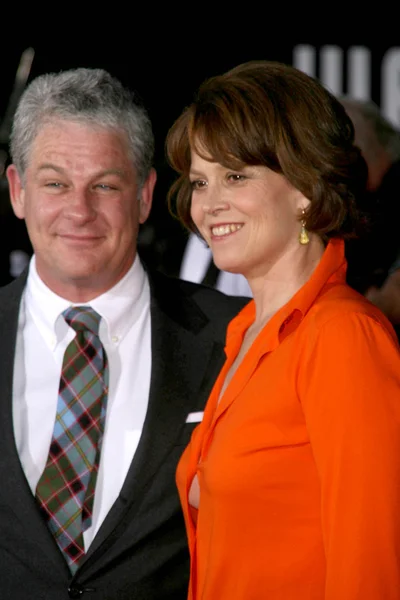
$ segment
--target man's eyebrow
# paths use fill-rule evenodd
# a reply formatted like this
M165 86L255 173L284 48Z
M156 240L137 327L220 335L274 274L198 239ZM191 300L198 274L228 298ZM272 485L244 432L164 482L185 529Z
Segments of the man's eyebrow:
M49 169L54 170L60 173L64 173L64 169L63 168L51 163L43 163L39 165L38 170L38 171L45 170Z
M93 175L92 179L96 179L104 176L111 175L115 175L122 178L126 178L127 174L124 170L113 168L102 170ZM38 172L45 170L53 170L61 174L63 174L66 172L64 168L59 166L52 163L43 163L38 166Z
M120 177L125 178L127 175L125 170L114 168L110 168L99 172L95 177L101 177L105 175L116 175Z

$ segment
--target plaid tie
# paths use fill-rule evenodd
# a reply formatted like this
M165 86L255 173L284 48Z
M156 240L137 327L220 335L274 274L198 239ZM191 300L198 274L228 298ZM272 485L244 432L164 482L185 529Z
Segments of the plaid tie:
M43 515L65 557L72 573L76 572L80 559L85 555L83 532L91 526L94 495L98 469L101 445L104 429L107 397L108 393L108 363L105 351L98 336L98 330L101 317L91 307L78 306L69 308L62 313L66 321L77 333L65 351L61 376L55 425L46 466L36 488L36 497Z

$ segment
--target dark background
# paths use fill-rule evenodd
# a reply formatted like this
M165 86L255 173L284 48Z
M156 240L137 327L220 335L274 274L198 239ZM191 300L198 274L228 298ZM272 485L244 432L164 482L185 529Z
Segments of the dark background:
M49 25L39 32L36 26L28 34L18 30L10 24L10 36L4 34L0 46L0 61L2 73L0 96L0 117L4 117L13 88L16 73L22 53L29 47L33 48L34 56L28 81L41 73L58 71L79 66L104 68L120 79L124 84L140 93L149 111L153 124L156 141L155 167L159 171L151 219L146 227L142 229L140 242L147 259L158 268L176 274L185 239L182 229L168 214L165 203L166 192L174 176L165 162L164 141L169 127L192 98L194 91L205 78L224 71L244 61L256 59L276 60L292 64L294 49L298 44L308 44L315 49L317 77L321 50L328 45L335 45L343 51L343 94L348 86L347 54L350 48L360 45L370 50L370 96L379 106L381 102L382 80L382 63L387 52L392 48L400 46L400 34L389 24L397 22L397 17L381 7L378 15L361 16L352 23L347 15L331 16L329 6L308 16L303 11L298 17L291 7L282 6L279 16L261 12L250 5L229 10L224 20L226 8L222 9L220 23L216 24L214 11L192 3L182 22L182 13L171 11L164 15L156 7L145 16L135 14L135 6L131 16L124 12L118 13L118 19L109 19L110 4L105 6L101 24L84 26L66 25L60 16L46 15ZM397 73L398 84L400 88L400 73Z

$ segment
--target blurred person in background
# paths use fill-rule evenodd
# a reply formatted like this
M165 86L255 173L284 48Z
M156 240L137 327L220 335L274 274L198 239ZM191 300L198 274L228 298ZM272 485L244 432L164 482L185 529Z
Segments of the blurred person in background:
M346 247L348 266L347 280L350 285L362 293L381 309L388 317L394 326L398 335L400 334L400 240L399 236L400 224L400 132L382 114L379 108L374 102L355 99L346 96L339 98L351 119L355 129L355 142L360 148L368 166L367 192L359 201L360 208L364 213L367 224L359 239L348 241Z

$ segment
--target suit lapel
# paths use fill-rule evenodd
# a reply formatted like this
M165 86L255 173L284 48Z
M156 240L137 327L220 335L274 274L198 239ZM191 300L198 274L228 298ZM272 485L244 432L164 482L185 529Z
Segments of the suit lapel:
M32 559L33 567L37 560L37 568L44 567L40 563L43 558L48 569L48 558L59 567L66 568L66 564L49 530L41 518L21 464L15 442L12 409L14 360L20 301L26 281L26 272L20 278L0 291L0 365L0 414L1 432L0 441L0 481L6 482L8 505L11 507L16 520L16 527L21 526L25 536L38 546L38 551L33 554Z
M189 412L202 411L209 392L211 382L215 379L224 359L223 346L211 336L207 337L197 335L209 322L190 297L184 297L151 282L152 290L151 316L152 322L152 368L148 409L140 441L130 468L118 499L107 516L88 551L87 558L99 550L104 551L109 549L114 537L118 537L118 553L123 549L116 527L120 527L122 532L125 528L124 517L129 512L129 523L131 527L125 542L128 548L132 543L132 537L140 536L141 519L134 519L131 515L135 515L154 479L159 473L172 450L182 438L187 418ZM132 529L132 522L136 532L136 536ZM171 481L166 482L170 489Z
M141 495L148 483L157 473L167 455L182 435L188 413L196 410L203 410L206 398L202 392L202 385L210 381L212 371L216 365L216 354L222 355L222 347L213 341L199 340L193 330L186 329L153 306L152 317L153 326L152 341L152 351L153 361L148 412L145 422L140 443L128 479L121 492L121 496L127 498L132 497L132 491Z

